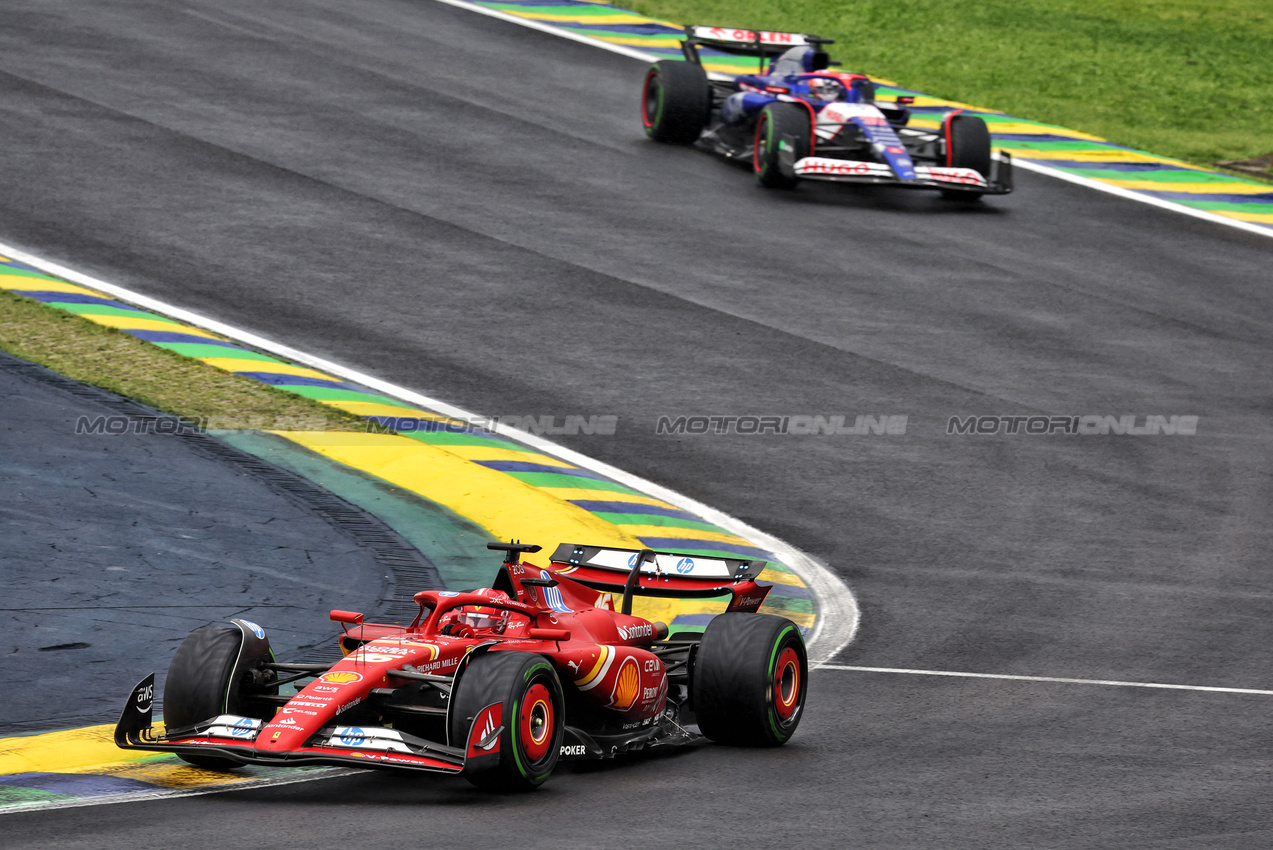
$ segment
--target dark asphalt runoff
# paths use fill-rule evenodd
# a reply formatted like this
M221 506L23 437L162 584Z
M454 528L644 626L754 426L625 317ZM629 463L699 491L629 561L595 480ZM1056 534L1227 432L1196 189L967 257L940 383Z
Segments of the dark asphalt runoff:
M1016 194L963 209L928 194L807 185L788 193L761 190L746 172L698 152L648 143L636 113L643 63L427 0L135 0L125 3L9 1L0 40L0 236L35 253L487 415L618 415L616 436L561 438L567 446L684 492L778 535L830 565L853 587L862 608L861 631L838 665L1273 689L1273 579L1268 572L1273 498L1273 240L1019 171ZM460 782L370 775L186 799L6 816L6 847L436 846L1027 848L1268 847L1273 696L823 670L812 675L808 715L791 746L770 753L716 748L557 776L538 794L489 800ZM907 416L905 435L658 435L661 416ZM1195 435L947 434L952 416L1198 416Z
M379 609L392 594L389 579L369 550L310 510L308 505L243 468L206 452L211 437L157 432L154 413L94 388L84 388L41 368L0 352L0 521L5 529L0 561L5 596L0 604L5 695L0 704L0 737L115 721L132 684L154 670L163 681L171 657L188 632L211 623L224 625L236 617L266 625L277 652L289 657L327 649L339 658L327 614L333 607Z

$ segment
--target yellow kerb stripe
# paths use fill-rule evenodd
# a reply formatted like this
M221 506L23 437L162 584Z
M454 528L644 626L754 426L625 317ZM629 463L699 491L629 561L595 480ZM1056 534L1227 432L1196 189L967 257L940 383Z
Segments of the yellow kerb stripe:
M339 462L361 470L445 506L483 527L496 539L517 539L538 543L550 551L562 542L581 542L624 548L642 548L638 540L624 530L556 497L501 472L481 467L445 449L402 436L345 432L278 432L281 436Z
M37 291L59 292L97 297L109 297L80 286L45 279L5 274L0 269L0 287L20 293L24 290Z
M208 357L199 359L212 366L230 372L258 372L276 374L282 374L335 381L342 380L315 370L283 363L228 357Z

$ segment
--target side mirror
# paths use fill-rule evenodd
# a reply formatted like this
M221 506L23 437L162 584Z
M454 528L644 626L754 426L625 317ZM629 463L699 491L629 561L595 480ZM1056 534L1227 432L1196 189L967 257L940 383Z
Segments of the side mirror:
M355 625L362 625L364 618L364 614L341 610L331 610L330 615L331 621Z

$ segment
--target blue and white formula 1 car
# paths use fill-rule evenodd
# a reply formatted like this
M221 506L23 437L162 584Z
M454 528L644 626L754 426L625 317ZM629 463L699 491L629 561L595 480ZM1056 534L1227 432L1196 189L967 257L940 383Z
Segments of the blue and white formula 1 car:
M698 146L736 161L750 162L761 186L792 189L801 179L892 185L939 190L948 199L974 200L985 194L1006 194L1012 190L1011 155L991 149L990 134L983 119L957 110L944 115L939 129L908 128L913 97L899 97L894 101L876 101L874 85L866 75L831 70L832 63L822 47L832 41L811 35L690 26L682 48L687 61L661 60L648 69L643 88L642 117L647 136L659 142ZM711 80L700 60L699 46L758 58L758 74Z

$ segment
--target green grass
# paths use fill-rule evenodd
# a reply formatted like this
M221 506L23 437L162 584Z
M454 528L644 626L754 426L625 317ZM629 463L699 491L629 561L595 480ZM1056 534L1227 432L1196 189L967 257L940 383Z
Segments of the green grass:
M214 367L197 360L154 346L127 334L5 290L0 290L0 349L79 381L109 390L177 416L206 419L208 427L226 429L344 430L359 431L367 429L365 420L323 404Z
M654 17L680 22L810 32L837 40L829 52L847 68L886 78L908 88L1098 135L1112 141L1159 154L1203 163L1250 158L1273 152L1273 3L1268 0L1048 0L732 0L637 0L622 4Z

